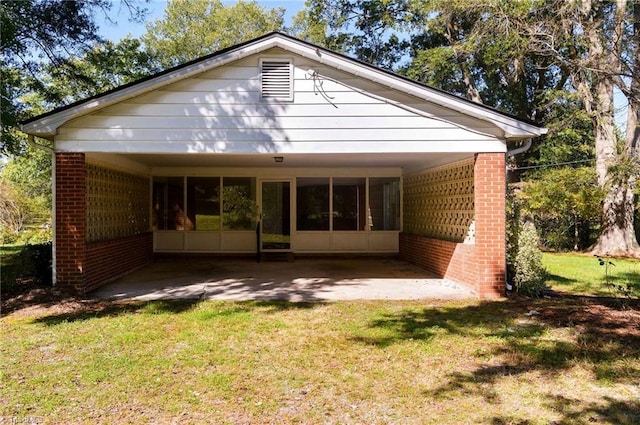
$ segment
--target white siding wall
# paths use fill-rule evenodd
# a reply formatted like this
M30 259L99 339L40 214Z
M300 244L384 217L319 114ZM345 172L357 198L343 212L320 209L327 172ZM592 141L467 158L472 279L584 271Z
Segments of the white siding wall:
M69 122L59 129L55 144L59 150L97 152L160 153L165 152L282 153L450 152L504 151L505 146L482 122L448 109L434 106L353 76L277 50L271 50L271 57L292 58L295 67L294 98L293 102L261 101L260 95L259 59L270 56L266 54L256 55L174 84ZM313 80L309 68L318 72L319 77Z

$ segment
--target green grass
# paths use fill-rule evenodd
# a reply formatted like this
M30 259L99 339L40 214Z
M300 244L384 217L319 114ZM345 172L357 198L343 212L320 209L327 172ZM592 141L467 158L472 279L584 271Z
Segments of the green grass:
M610 296L614 295L610 287L606 285L605 266L601 266L597 258L588 255L570 254L543 253L543 265L550 274L548 283L554 290L569 293L583 295ZM636 294L640 296L640 260L607 259L615 264L608 267L609 282L622 285L630 284L635 288Z
M33 313L17 312L0 320L2 334L0 381L0 417L41 417L44 423L86 424L113 423L320 424L588 424L633 424L640 415L640 332L633 333L640 316L589 301L569 299L525 301L287 303L283 302L214 302L88 303L62 313L60 307ZM541 315L526 315L535 308Z
M220 231L220 215L212 215L196 214L195 219L195 229L202 231Z

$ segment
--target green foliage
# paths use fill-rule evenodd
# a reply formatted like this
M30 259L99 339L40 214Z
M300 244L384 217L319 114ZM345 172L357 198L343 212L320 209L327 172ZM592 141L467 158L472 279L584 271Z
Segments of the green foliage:
M66 104L98 94L162 71L159 62L149 51L144 49L140 40L128 36L115 43L110 41L106 41L94 44L80 56L70 58L66 61L67 65L73 69L73 73L66 72L54 64L50 64L43 69L42 78L42 83L51 99L55 99L57 103L62 103Z
M330 49L350 55L364 61L386 69L395 69L406 54L409 46L408 38L402 30L404 20L408 18L406 1L390 1L364 0L342 1L309 0L306 4L306 8L295 17L292 32L297 36Z
M37 244L28 244L22 247L18 254L12 255L9 259L3 258L2 267L0 271L2 275L0 279L1 287L1 292L15 292L20 291L20 285L28 283L43 286L50 286L52 283L52 244L49 242Z
M521 199L516 196L514 188L508 185L506 197L506 249L507 277L508 281L512 282L515 274L515 260L518 250L518 239L521 226Z
M581 167L579 168L568 168L548 169L540 173L538 179L526 184L520 195L523 203L523 208L535 218L536 227L540 229L543 244L549 248L560 250L576 250L588 248L596 239L600 215L600 207L603 197L603 192L598 186L595 170L591 167Z
M575 163L581 165L589 165L595 162L595 149L593 125L591 118L584 109L584 106L575 93L565 90L547 90L540 100L547 105L547 118L545 125L548 129L547 135L534 145L531 151L530 163L534 165L544 165L564 163ZM535 177L536 171L526 173Z
M525 222L519 233L517 254L515 256L514 266L515 272L513 281L517 292L522 295L536 297L542 296L546 288L545 281L546 283L547 274L542 264L542 254L538 246L538 236L533 222Z
M270 31L283 29L284 8L264 9L255 1L238 1L226 7L221 0L173 0L167 3L164 17L147 25L147 32L142 38L148 49L158 57L163 67L175 66L262 35Z
M223 192L223 226L224 230L252 230L255 226L255 219L257 216L257 207L256 203L249 192L247 187L239 185L225 185Z
M506 243L507 277L508 281L513 283L517 292L522 295L536 297L541 296L546 288L547 273L542 264L542 254L538 246L538 237L535 226L531 221L523 221L523 211L522 200L516 195L513 187L508 187L506 201Z
M0 154L19 153L21 149L20 141L15 130L18 121L27 117L30 112L20 98L31 91L39 92L41 98L55 104L59 102L54 93L49 92L41 79L40 70L48 64L55 66L60 74L74 75L78 73L69 58L82 56L85 51L100 39L97 33L96 12L106 14L112 6L112 0L86 0L78 1L56 0L3 0L0 4L0 51L2 63L0 70L1 103L0 108L2 112L0 150ZM137 7L133 1L122 0L129 10L132 19L141 19L146 11Z
M29 147L22 156L11 157L0 170L0 235L5 243L39 243L51 240L51 207L52 203L51 190L51 155L46 151Z

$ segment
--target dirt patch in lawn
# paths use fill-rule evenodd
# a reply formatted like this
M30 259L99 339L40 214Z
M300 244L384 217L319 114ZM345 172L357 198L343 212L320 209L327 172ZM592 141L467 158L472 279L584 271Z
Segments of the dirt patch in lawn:
M564 302L560 304L545 303L545 307L540 313L540 320L549 326L560 327L573 327L582 332L596 332L602 336L618 337L626 337L631 336L640 337L640 300L627 301L624 307L615 299L563 296L558 300L574 300L570 303Z
M51 314L59 314L70 313L89 308L95 308L98 303L81 299L77 297L51 287L44 287L27 283L20 286L20 292L5 293L1 294L0 317L11 315L28 316L34 317Z

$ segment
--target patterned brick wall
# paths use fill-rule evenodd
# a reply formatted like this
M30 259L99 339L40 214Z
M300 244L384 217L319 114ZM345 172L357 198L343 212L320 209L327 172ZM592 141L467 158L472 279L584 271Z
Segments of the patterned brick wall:
M150 192L149 178L104 168L93 164L87 164L86 168L87 172L87 241L91 242L114 239L149 232Z
M463 242L468 235L472 240L473 234L469 235L469 231L472 226L474 215L474 160L468 160L433 169L416 175L406 176L403 180L403 209L404 213L403 224L404 231L411 234L426 236L433 238L457 242Z
M470 285L482 299L501 296L504 292L505 276L505 153L488 153L476 155L473 161L456 164L414 177L405 178L405 182L410 179L410 190L405 192L405 207L409 207L409 216L405 215L404 231L400 236L400 257L420 266L440 276ZM474 211L469 212L467 208L446 208L438 214L433 213L432 205L467 205L471 202ZM462 210L466 221L461 225L456 222L451 223L451 210ZM466 238L468 243L462 243L464 226L468 223L474 230L473 238ZM422 186L431 184L444 189L430 189ZM432 221L445 217L445 222L439 225ZM472 190L470 202L466 191L470 186ZM452 184L444 184L447 178L452 178ZM435 232L426 230L440 228L444 230ZM436 200L430 200L429 196L436 196ZM467 178L470 172L472 184ZM452 200L448 201L446 196L452 196ZM467 167L472 167L471 173Z
M120 175L121 180L133 182L129 188L121 182L115 184L119 193L126 193L126 196L115 196L121 203L126 198L140 211L140 204L147 205L145 232L123 237L114 237L98 242L89 242L88 222L92 223L92 234L108 235L112 230L96 231L95 209L87 208L88 194L102 193L96 190L94 180L90 184L88 176L96 176L96 167L86 164L84 153L56 153L56 278L58 287L75 293L82 294L108 281L123 275L151 261L152 257L152 234L148 230L148 180ZM123 225L113 224L117 227L131 229L130 222ZM145 192L141 190L141 180L146 181ZM133 201L133 196L141 196L145 199ZM123 217L130 217L130 209Z

